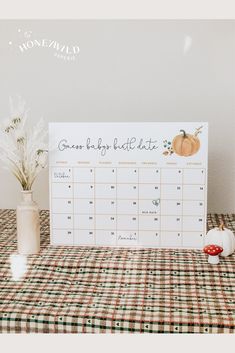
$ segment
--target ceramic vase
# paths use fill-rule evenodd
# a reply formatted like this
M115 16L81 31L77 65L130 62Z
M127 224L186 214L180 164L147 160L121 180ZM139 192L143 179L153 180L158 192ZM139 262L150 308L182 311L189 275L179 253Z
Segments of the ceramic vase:
M33 201L33 195L32 191L22 191L22 202L18 205L17 210L17 245L18 253L24 255L37 254L40 250L40 228L39 213L39 209L37 203Z

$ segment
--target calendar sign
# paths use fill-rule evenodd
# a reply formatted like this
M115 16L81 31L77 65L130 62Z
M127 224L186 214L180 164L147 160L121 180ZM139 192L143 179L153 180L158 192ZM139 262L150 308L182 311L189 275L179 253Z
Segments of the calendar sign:
M207 161L208 139L208 124L204 122L170 123L49 123L49 131L50 201L51 239L52 245L68 245L132 247L203 248L206 229L207 199Z

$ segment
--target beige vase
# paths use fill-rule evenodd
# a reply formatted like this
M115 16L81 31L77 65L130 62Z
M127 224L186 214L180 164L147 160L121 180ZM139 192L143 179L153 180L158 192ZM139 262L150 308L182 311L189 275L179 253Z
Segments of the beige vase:
M22 199L21 203L17 206L17 245L18 253L28 255L33 254L37 254L40 250L40 231L39 210L38 205L33 200L32 191L22 191Z

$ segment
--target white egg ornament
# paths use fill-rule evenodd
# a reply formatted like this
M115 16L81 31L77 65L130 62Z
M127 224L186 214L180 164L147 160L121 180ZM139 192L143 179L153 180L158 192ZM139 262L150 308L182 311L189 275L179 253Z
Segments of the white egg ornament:
M234 252L235 248L235 237L232 231L226 228L225 227L223 222L221 222L220 226L212 229L208 232L205 238L205 245L214 244L221 246L223 248L223 252L219 255L226 257L230 255Z

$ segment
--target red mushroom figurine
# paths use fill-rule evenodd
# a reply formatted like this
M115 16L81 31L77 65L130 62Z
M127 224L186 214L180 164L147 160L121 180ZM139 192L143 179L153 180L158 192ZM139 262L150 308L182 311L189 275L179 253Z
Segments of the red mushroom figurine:
M210 245L205 246L203 250L204 252L205 253L209 255L208 258L208 263L213 264L218 264L219 262L219 256L218 256L223 250L223 248L217 245L210 244Z

